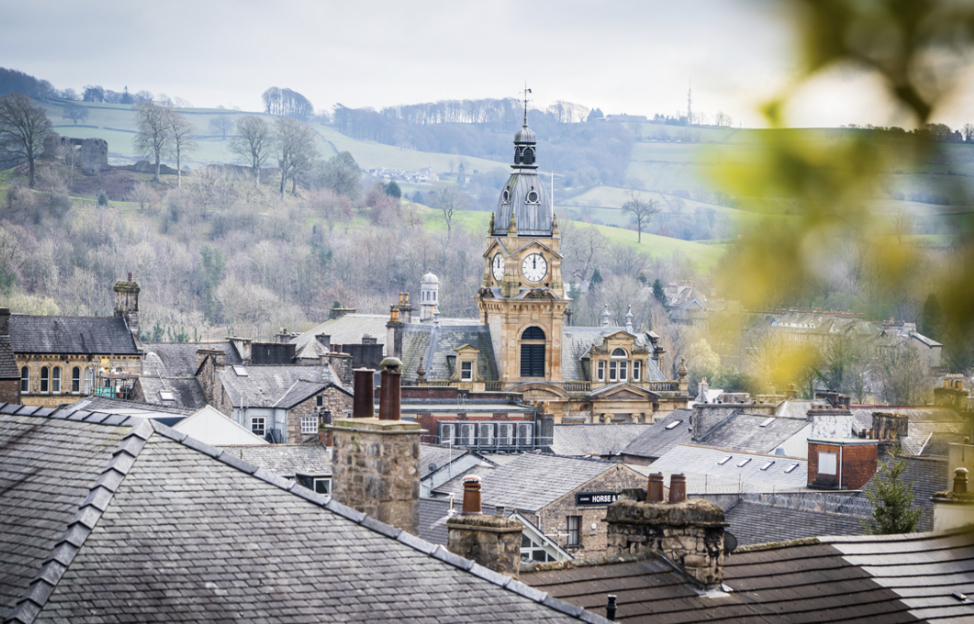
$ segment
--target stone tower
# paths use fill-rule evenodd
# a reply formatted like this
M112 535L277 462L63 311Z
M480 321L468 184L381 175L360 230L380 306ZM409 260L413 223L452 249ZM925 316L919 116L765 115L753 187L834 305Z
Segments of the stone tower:
M537 172L536 155L536 134L528 127L526 105L524 123L514 138L514 160L509 178L503 189L489 227L483 282L477 296L482 322L490 326L494 352L498 357L500 380L506 382L561 381L562 337L566 309L570 301L566 296L561 274L560 236L549 196Z
M127 324L129 329L134 335L138 336L139 332L139 311L138 300L140 289L137 283L134 281L132 273L128 273L128 281L123 281L119 280L114 286L113 290L115 299L114 312L114 316L124 318Z
M420 321L432 321L438 306L438 289L439 281L436 275L429 271L421 278L420 307Z

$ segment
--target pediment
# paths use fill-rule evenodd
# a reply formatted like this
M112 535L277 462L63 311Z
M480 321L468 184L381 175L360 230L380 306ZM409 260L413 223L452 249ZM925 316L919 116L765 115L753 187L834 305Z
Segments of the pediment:
M595 400L652 401L659 401L660 395L656 393L634 385L626 383L611 387L602 388L589 393L589 398Z
M571 395L561 388L544 382L535 382L518 385L508 390L510 392L521 393L526 400L537 401L568 400Z
M483 255L484 258L489 258L499 251L503 253L505 257L509 257L511 255L501 241L497 239L493 239L489 245L488 245L487 249Z
M554 256L558 257L559 259L563 259L563 256L559 253L555 251L549 246L537 239L533 239L526 244L510 253L509 255L514 255L526 251L537 249L543 250Z

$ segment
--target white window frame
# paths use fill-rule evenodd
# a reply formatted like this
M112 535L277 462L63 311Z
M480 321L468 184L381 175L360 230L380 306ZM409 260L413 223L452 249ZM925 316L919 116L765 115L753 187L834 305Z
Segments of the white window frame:
M40 370L40 383L39 390L41 394L50 394L50 367L46 366L42 366Z
M818 474L832 476L837 476L838 468L838 454L833 452L828 452L818 451Z
M580 547L582 544L582 516L573 515L571 516L566 516L566 530L567 534L566 539L566 547Z
M84 394L91 395L93 391L94 383L94 368L90 366L85 368L84 375Z
M24 365L21 369L21 373L20 390L22 394L26 394L30 392L30 380L31 372L30 367Z
M614 382L618 381L618 369L617 362L613 361L609 363L609 381Z
M619 362L619 381L628 381L628 368L626 359Z
M301 434L305 435L318 433L318 418L315 416L301 415Z
M600 360L597 364L597 381L605 381L605 366L606 362L604 360Z
M632 379L635 383L641 381L641 360L634 360L633 363Z
M81 367L76 366L72 368L71 379L71 394L79 394L81 390L82 386L82 374Z
M266 436L266 418L262 416L252 416L251 419L251 432L255 435L262 437ZM258 424L260 432L258 434Z
M56 366L51 368L51 394L61 394L62 384L62 377L61 370L62 370L60 366Z
M331 491L332 481L330 477L324 478L314 478L312 484L312 490L317 493L330 495ZM319 483L322 484L324 491L319 491Z
M473 381L473 361L461 361L461 372L460 377L461 381Z

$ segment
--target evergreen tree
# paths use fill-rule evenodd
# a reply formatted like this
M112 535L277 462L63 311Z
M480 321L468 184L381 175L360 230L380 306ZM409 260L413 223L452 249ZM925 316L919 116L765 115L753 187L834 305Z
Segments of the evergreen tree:
M590 286L594 288L596 286L603 282L603 278L597 267L594 270L590 280Z
M920 326L920 333L928 337L939 340L941 338L942 326L942 309L938 299L935 294L931 293L927 298L923 307Z
M460 162L458 169L457 180L457 184L461 187L465 185L466 178L465 173L465 168L463 162Z
M876 535L910 533L915 531L922 515L922 510L914 506L913 482L904 482L901 478L907 467L907 462L898 459L898 453L895 449L889 462L882 463L873 486L863 492L873 506L873 519L861 522L866 533Z
M384 193L388 196L395 198L397 200L401 199L402 195L401 189L394 179L389 182L384 189Z
M664 307L668 307L667 297L665 294L663 285L660 279L658 277L653 284L653 295Z

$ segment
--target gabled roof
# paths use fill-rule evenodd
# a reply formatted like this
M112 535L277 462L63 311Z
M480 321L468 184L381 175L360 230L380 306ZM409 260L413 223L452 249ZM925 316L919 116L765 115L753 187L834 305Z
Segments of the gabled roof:
M292 399L306 392L315 384L326 386L330 384L340 388L340 383L330 366L303 366L271 365L257 366L249 365L244 367L245 375L240 374L235 367L228 367L217 372L233 407L238 408L264 408L279 407L278 403L290 394ZM297 382L307 382L296 387ZM296 393L291 394L292 387ZM304 399L311 395L305 394Z
M138 378L137 383L141 386L143 397L147 403L169 407L169 406L191 410L200 409L206 405L206 400L201 387L195 377L181 378L173 378L142 376ZM164 399L164 397L172 396L172 400Z
M616 424L580 424L574 425L558 424L554 425L553 441L551 449L555 455L582 457L595 455L600 456L606 456L617 455L636 438L655 425L649 424Z
M321 444L264 444L262 445L243 445L219 446L223 451L261 468L275 473L287 478L293 478L297 475L320 476L330 476L332 472L331 452Z
M448 542L448 531L446 523L450 516L449 511L452 503L446 498L437 499L425 498L420 498L420 507L419 536L428 542L446 547ZM495 509L489 505L482 505L482 513L486 515L495 515ZM455 512L459 512L462 507L462 500L454 500L452 505Z
M974 583L974 533L956 533L828 537L741 548L724 558L724 592L702 592L693 587L667 562L653 558L623 558L622 562L605 562L594 565L539 565L561 569L522 573L521 580L536 588L603 615L607 594L619 595L617 621L633 624L728 622L761 622L765 624L790 624L799 622L852 621L879 624L922 621L970 621L974 616L974 603L956 598L955 593L967 594Z
M292 384L292 385L280 399L275 403L274 407L282 409L290 409L318 393L328 387L330 384L326 383L298 380Z
M197 441L153 421L78 411L68 419L44 416L51 411L8 404L0 407L0 476L4 503L0 509L0 619L15 622L69 621L82 624L153 619L169 621L304 622L319 616L331 620L425 622L436 608L451 622L561 622L578 620L583 612L411 535L377 521L235 456Z
M191 415L171 426L176 430L208 444L216 446L233 445L268 445L267 441L262 437L255 435L251 431L220 412L214 407L207 405Z
M678 444L691 442L690 421L692 410L688 409L676 409L651 425L621 451L623 455L628 455L650 459L657 459Z
M16 354L67 354L108 356L109 355L137 355L141 354L123 317L80 317L58 316L35 316L19 314L10 314L10 335L12 348Z
M602 398L606 399L613 398L621 398L626 394L630 395L633 399L645 400L659 398L658 394L627 382L618 382L590 391L586 396L594 398Z
M454 353L459 346L468 345L478 349L477 369L479 376L486 381L498 380L498 376L489 327L485 325L464 325L431 327L427 325L410 324L405 326L403 333L403 349L404 375L406 379L411 381L415 379L420 355L424 357L424 365L427 371L426 378L432 380L448 380L452 373L446 357ZM421 351L425 344L425 353Z
M471 472L482 477L482 500L487 503L525 511L535 512L598 476L619 466L615 463L590 459L581 459L529 453L520 455L512 461L497 467L479 467ZM435 493L443 495L452 493L459 500L463 493L462 475L437 488Z

